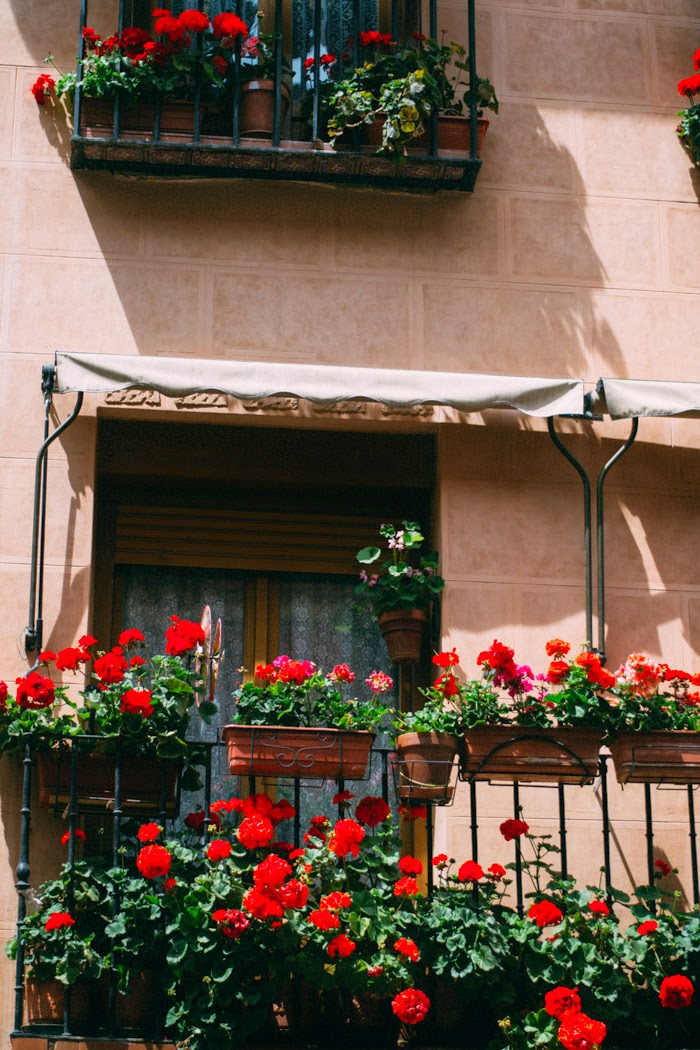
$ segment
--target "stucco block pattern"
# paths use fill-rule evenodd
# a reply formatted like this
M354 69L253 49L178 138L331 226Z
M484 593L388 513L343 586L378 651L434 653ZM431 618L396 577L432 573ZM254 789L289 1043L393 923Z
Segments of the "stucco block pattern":
M700 320L700 297L691 295L669 295L623 294L602 291L591 293L596 317L592 339L593 359L593 371L598 375L616 374L628 378L680 381L698 378L696 334ZM612 374L608 362L611 349L620 351ZM631 358L625 349L634 346L634 353Z

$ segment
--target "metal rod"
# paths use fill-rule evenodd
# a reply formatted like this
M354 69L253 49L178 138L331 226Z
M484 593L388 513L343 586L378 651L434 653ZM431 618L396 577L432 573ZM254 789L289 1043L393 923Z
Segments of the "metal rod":
M67 904L69 913L73 911L74 895L73 881L74 867L74 848L73 833L77 817L77 787L78 765L78 748L74 738L70 743L69 821L69 847L68 856L69 878ZM66 985L64 991L64 1016L63 1021L64 1027L63 1036L71 1036L71 1025L70 1025L72 990L70 985Z
M274 21L275 45L275 77L273 103L273 136L272 143L273 147L278 148L280 144L281 133L282 95L282 67L283 51L282 28L282 5L280 0L275 0Z
M522 918L524 911L523 883L522 862L522 854L519 836L515 836L515 864L516 884L517 906L518 913ZM519 789L519 784L516 780L513 784L514 815L516 820L521 819L520 812Z
M608 474L613 465L629 450L637 435L639 422L638 418L633 418L630 433L626 442L607 462L598 476L596 495L597 550L598 630L598 644L597 651L602 663L605 663L605 630L606 626L605 611L605 555L604 532L604 485Z
M568 878L567 850L567 838L565 808L565 792L564 785L559 782L558 787L559 821L559 825L561 868L561 874L564 879Z
M591 508L591 486L589 477L582 465L562 442L556 432L553 417L548 417L548 430L552 441L561 453L578 473L582 481L584 497L584 541L585 575L586 629L586 644L592 647L593 641L592 544Z
M477 808L477 804L476 781L472 780L470 783L470 823L471 827L472 857L474 861L478 861L478 831Z
M470 160L476 160L478 155L478 126L477 103L477 89L478 85L476 67L476 40L475 17L475 0L468 0L468 45L470 102L469 109L470 137Z
M607 774L608 755L600 755L599 766L601 782L601 797L603 828L602 827L604 856L604 874L606 893L609 902L612 895L611 866L610 835L609 804Z
M434 848L434 839L433 806L429 800L426 806L426 828L427 870L427 894L430 899L433 894L433 871L432 860Z
M73 135L76 136L80 134L80 128L82 116L82 91L83 69L82 62L86 54L86 46L83 34L83 30L87 22L87 14L88 0L81 0L80 15L80 29L79 42L77 52L78 56L77 65L76 87L74 99L73 120Z
M647 852L648 886L654 887L654 860L653 837L653 823L651 793L651 785L648 783L644 783L645 812Z
M694 796L694 786L691 784L687 784L689 825L690 827L689 835L690 841L691 863L693 890L693 900L696 907L700 902L700 883L698 867L698 860L697 837L695 817Z
M22 798L20 832L20 852L19 859L15 872L15 884L18 895L17 922L17 951L15 973L15 1007L14 1028L17 1033L22 1025L24 989L24 948L22 938L24 922L26 917L26 895L30 888L29 880L30 874L29 856L31 813L32 737L26 736L24 745Z
M46 498L47 462L48 448L78 416L83 402L83 393L79 392L77 396L73 411L50 435L46 436L38 452L35 467L35 477L29 600L28 625L25 631L25 652L30 652L41 649L43 638L43 598ZM45 396L46 426L51 405L53 392L53 379L48 379L49 366L45 366L42 372L42 388ZM52 377L56 375L51 365L50 370ZM32 669L36 669L39 665L37 660Z
M295 848L299 848L301 837L300 829L301 825L300 802L300 782L297 777L293 783L293 792L295 813L293 823L293 839Z

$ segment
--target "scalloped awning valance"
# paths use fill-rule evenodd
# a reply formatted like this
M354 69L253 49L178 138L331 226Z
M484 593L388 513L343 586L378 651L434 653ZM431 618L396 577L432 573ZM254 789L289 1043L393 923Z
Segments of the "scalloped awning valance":
M181 397L200 392L219 392L244 401L273 396L293 396L318 404L363 400L394 407L408 407L421 404L442 405L463 412L479 412L488 408L512 408L529 415L543 417L584 412L583 383L582 379L525 377L520 376L407 370L175 357L88 354L60 352L56 354L56 393L102 393L135 387L152 389L170 397Z
M596 391L592 396L590 408L595 412L608 414L614 418L689 416L700 417L700 382L692 382L618 379L606 377L599 379Z

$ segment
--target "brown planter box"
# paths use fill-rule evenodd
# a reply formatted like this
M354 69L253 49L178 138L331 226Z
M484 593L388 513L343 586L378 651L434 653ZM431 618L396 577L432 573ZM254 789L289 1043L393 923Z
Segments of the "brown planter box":
M481 781L489 780L531 782L553 781L558 783L583 785L592 782L597 773L602 734L600 730L575 727L549 728L543 729L504 725L473 728L464 732L467 753L464 771L465 779Z
M657 730L648 732L632 731L621 733L610 745L616 776L619 783L655 783L688 784L700 783L700 733L677 730Z
M155 758L136 757L121 759L121 805L123 813L158 812L161 799L161 763ZM94 752L78 755L76 781L78 808L91 810L108 808L115 796L115 756ZM38 792L40 805L50 807L65 807L70 801L71 753L66 747L37 752ZM167 812L172 816L176 810L178 763L169 760L166 765Z
M239 775L266 775L323 779L362 779L365 775L375 734L363 731L344 731L320 728L267 727L230 725L223 728L222 735L227 747L230 774Z
M471 146L470 121L467 117L446 114L438 116L438 152L457 153L461 155L469 154ZM364 143L376 150L381 147L384 118L380 116L371 125L362 125L362 138ZM430 149L431 136L429 131L412 140L406 148L408 154L428 154ZM484 139L490 121L482 117L477 119L477 156L480 157Z
M450 802L454 796L455 780L452 776L454 761L459 746L457 738L449 734L432 732L414 732L398 735L396 742L397 792L400 798L406 800L432 800L438 802Z
M24 990L24 1002L26 1023L30 1025L63 1024L66 985L55 979L40 982L28 977ZM71 1021L78 1027L84 1027L91 1017L91 995L89 985L79 982L71 986Z
M161 103L160 118L160 140L192 141L194 129L194 102L174 101L164 99ZM120 108L120 138L125 137L144 139L153 139L155 117L155 104L151 102L128 103L123 99ZM114 106L112 101L105 99L83 98L81 114L81 134L86 137L112 137L114 124Z

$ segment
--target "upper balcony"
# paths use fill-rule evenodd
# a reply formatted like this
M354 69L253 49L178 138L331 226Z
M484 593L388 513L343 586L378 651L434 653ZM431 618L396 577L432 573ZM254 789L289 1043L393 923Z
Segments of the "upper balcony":
M71 164L74 169L99 169L153 176L248 177L353 184L411 191L472 190L481 165L480 149L487 123L482 112L497 105L490 83L476 75L474 0L459 10L440 11L437 1L395 0L378 4L357 0L269 0L262 4L238 0L234 11L222 0L173 0L155 16L145 0L119 0L117 24L104 24L104 5L82 3L78 71L62 88L74 98Z

